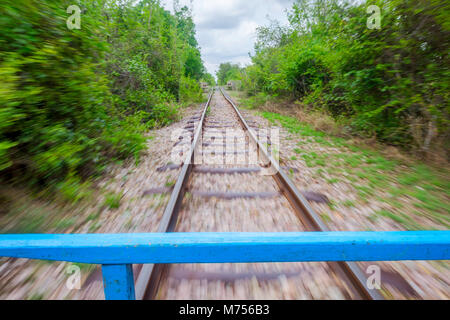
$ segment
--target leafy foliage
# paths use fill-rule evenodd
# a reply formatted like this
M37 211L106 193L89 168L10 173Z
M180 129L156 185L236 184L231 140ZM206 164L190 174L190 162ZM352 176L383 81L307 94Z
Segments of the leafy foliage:
M197 80L204 75L204 69L195 37L195 30L189 10L182 8L173 15L163 9L157 1L145 0L141 1L83 0L76 3L81 9L81 29L69 30L65 22L71 14L65 10L74 3L70 1L4 0L0 9L0 74L2 81L0 88L0 177L14 181L20 180L42 185L57 185L63 188L83 183L80 177L86 178L100 171L112 160L134 156L137 161L146 144L145 131L152 127L165 125L176 119L180 102L196 102L202 99Z

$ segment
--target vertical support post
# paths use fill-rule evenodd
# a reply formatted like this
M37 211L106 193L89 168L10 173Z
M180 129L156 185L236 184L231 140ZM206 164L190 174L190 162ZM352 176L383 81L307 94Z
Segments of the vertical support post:
M135 288L134 283L133 270L132 265L102 265L103 282L105 297L106 300L135 300Z

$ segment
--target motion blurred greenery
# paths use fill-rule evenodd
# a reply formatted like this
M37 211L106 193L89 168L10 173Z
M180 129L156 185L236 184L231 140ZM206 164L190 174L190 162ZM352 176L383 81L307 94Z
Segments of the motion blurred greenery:
M89 178L100 173L108 163L133 156L138 161L147 139L144 134L148 129L165 125L176 119L181 105L199 102L204 98L198 80L212 76L206 75L195 34L195 29L190 10L176 3L174 15L163 9L158 0L131 1L95 0L68 1L63 0L2 0L0 11L0 180L9 183L17 183L58 190L70 200L77 201ZM81 7L81 29L69 30L65 22L73 14L65 11L73 3Z
M449 148L450 135L449 124L450 107L449 103L450 81L449 59L450 45L450 2L443 0L379 0L375 1L323 0L297 0L288 12L289 26L283 26L273 20L269 26L259 28L252 64L245 68L224 63L218 73L218 77L222 84L230 80L241 80L246 92L251 98L250 105L261 104L273 98L296 100L298 105L309 111L319 110L331 115L350 132L365 137L374 137L385 143L401 147L422 156L438 154L447 159L450 155ZM372 13L367 9L371 5L377 5L381 11L381 29L369 29L367 23Z
M217 72L217 77L219 85L223 85L227 84L228 81L232 80L236 80L240 79L240 75L241 69L239 65L240 64L233 64L229 62L224 62L226 63L221 63Z

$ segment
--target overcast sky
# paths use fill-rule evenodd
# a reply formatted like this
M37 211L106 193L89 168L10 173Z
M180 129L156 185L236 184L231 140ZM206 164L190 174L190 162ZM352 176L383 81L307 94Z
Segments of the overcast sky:
M253 51L257 27L263 25L267 25L269 22L268 18L277 20L285 24L287 21L285 10L291 7L292 0L193 0L192 3L194 20L197 28L197 38L201 49L203 61L209 72L214 75L217 70L220 63L225 62L239 63L243 66L250 63L250 59L248 53ZM173 0L162 0L162 4L168 9L173 10ZM190 0L180 0L180 4L190 6Z

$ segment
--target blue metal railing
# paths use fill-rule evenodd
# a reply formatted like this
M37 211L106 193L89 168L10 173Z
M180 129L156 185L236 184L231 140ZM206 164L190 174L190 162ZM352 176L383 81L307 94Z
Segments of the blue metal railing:
M450 231L423 231L419 232L319 232L297 233L210 233L128 234L62 235L0 235L0 257L24 258L94 264L102 264L105 298L111 300L135 300L132 264L175 264L198 263L239 263L337 261L394 261L417 260L450 260Z

